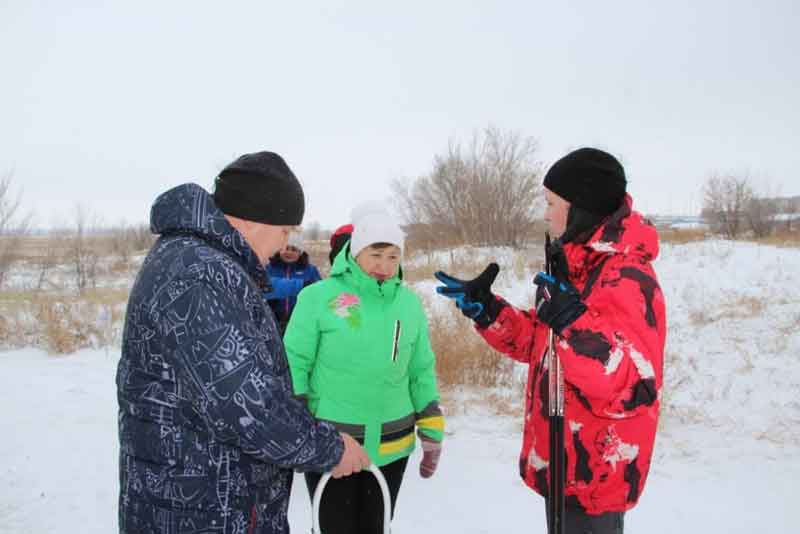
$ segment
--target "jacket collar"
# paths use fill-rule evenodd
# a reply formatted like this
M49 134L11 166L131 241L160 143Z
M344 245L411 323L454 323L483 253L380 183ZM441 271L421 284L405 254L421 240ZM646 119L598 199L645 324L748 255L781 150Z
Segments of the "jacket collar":
M570 270L570 281L579 282L585 279L593 268L609 257L621 255L633 257L641 263L649 263L657 257L659 250L658 236L654 226L639 213L633 210L633 200L628 194L618 209L605 220L584 243L571 242L564 245L564 250Z
M173 188L160 195L155 201L151 209L150 220L151 233L163 235L191 235L204 241L210 246L222 251L243 267L259 287L269 287L269 278L257 255L239 232L228 221L222 212L215 204L212 196L197 184L187 183Z

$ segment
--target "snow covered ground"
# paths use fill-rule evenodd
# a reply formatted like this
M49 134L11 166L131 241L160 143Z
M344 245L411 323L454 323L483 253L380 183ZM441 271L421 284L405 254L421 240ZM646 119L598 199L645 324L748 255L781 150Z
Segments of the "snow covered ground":
M626 532L652 534L686 532L709 533L798 532L794 514L800 468L800 266L800 250L715 241L664 247L657 268L668 304L669 335L666 366L665 409L649 481L638 507L626 516ZM0 533L116 533L117 459L115 376L117 349L83 351L67 356L52 356L32 348L0 353ZM400 494L394 533L545 533L543 502L520 482L516 470L521 424L516 418L492 413L487 405L468 399L448 421L448 437L439 470L433 479L423 480L417 475L415 455ZM510 301L523 304L529 301L529 272L509 267L498 288ZM293 532L310 532L309 500L298 478L290 510ZM425 292L430 284L421 281L416 290Z

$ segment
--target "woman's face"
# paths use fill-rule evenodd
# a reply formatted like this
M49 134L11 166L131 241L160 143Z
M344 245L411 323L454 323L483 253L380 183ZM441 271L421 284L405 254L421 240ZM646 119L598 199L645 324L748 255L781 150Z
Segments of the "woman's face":
M397 274L401 257L401 252L398 246L392 246L377 248L373 246L365 247L356 257L356 262L366 274L380 281L384 281L391 278Z
M280 258L286 263L293 263L299 260L301 254L301 250L291 245L286 245L280 252Z
M548 225L551 236L557 238L565 232L567 223L567 217L570 205L569 202L546 188L544 188L546 204L546 208L544 216L544 220Z

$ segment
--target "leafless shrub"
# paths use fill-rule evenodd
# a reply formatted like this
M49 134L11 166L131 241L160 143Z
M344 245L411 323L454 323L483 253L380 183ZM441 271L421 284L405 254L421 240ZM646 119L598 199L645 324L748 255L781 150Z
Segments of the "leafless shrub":
M473 330L472 322L464 317L454 307L448 312L430 317L430 327L431 343L437 358L437 375L444 389L466 385L486 387L505 386L516 384L513 361L493 349Z
M69 237L67 255L73 268L75 285L80 294L89 286L96 287L98 265L100 257L96 250L92 246L90 235L98 230L99 224L96 218L83 206L77 205L74 212L73 229L73 234Z
M17 252L20 241L28 232L30 227L31 214L21 214L21 192L13 197L11 189L12 182L10 173L0 179L0 288L2 288L13 263L17 260Z
M785 216L785 224L784 229L787 233L798 232L800 229L800 196L797 196L786 199L782 208L782 212Z
M699 228L677 229L672 228L659 230L658 234L660 242L675 244L685 244L699 241L703 241L708 238L708 231L705 229Z
M750 178L745 174L736 175L732 174L712 174L706 181L703 188L704 203L702 212L704 217L709 223L712 229L731 239L737 238L745 228L746 220L746 211L754 197L754 193Z
M541 165L535 160L536 144L532 138L524 138L519 134L490 127L473 136L471 143L465 147L458 143L451 142L445 155L436 155L432 172L413 181L394 180L392 187L406 225L409 241L422 248L444 245L451 246L464 244L521 246L538 213L541 195Z
M320 223L317 221L313 221L304 229L303 234L303 239L311 241L317 241L323 239L326 233L322 228Z
M102 237L98 237L96 240L104 243L104 252L113 257L117 270L122 270L130 268L133 255L147 251L153 244L155 237L150 230L149 226L144 224L134 225L122 224L105 230Z
M111 346L119 343L127 295L127 290L105 288L96 290L87 289L82 295L59 294L49 291L28 290L15 292L5 292L0 303L0 349L36 346L57 354L67 354L83 348L98 348Z
M36 318L41 326L41 343L50 353L67 354L83 348L96 348L108 346L117 341L121 309L105 302L89 299L80 301L55 299L43 299L38 302Z
M749 229L753 232L753 236L757 238L761 238L769 236L773 231L775 227L775 217L778 213L777 209L777 205L773 199L767 198L753 198L748 203L745 212L745 217L747 221Z
M35 286L37 290L42 290L49 274L55 266L59 264L62 260L59 254L59 249L54 246L47 246L42 248L38 255L32 260L32 264L35 268L37 273L37 281Z

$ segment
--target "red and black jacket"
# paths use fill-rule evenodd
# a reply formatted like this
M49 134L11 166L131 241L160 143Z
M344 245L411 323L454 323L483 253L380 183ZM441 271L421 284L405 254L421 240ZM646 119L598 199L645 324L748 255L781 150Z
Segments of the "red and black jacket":
M658 420L663 371L663 356L666 332L664 299L651 263L658 253L658 237L654 227L631 209L632 201L628 196L622 206L584 243L564 244L571 282L582 294L587 310L556 339L556 352L563 366L565 379L565 441L567 464L565 491L568 506L579 506L590 514L628 510L635 505L644 487L650 464ZM520 474L527 484L543 496L547 496L548 484L549 442L546 353L549 327L537 319L535 310L523 311L506 305L492 326L477 330L491 346L517 360L530 365L527 388L523 445L520 460Z

